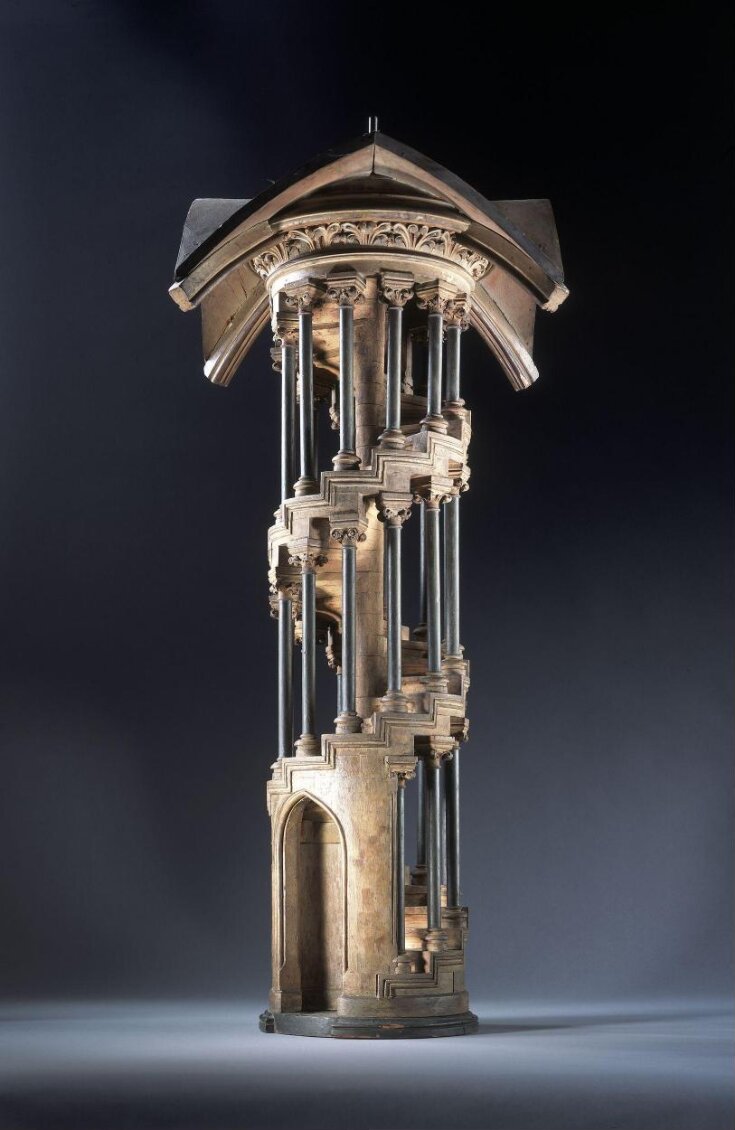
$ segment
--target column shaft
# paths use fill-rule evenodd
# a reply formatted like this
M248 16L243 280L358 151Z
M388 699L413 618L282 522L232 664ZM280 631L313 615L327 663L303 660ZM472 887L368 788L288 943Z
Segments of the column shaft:
M317 488L315 460L313 369L312 316L310 310L299 310L299 363L300 385L299 419L300 431L300 478L296 486L296 493L301 495L315 492Z
M293 755L293 633L292 600L280 592L278 604L278 759Z
M446 830L447 852L447 903L449 907L456 907L460 905L460 776L459 747L456 747L451 759L446 762L445 778L446 792Z
M444 579L445 637L446 655L456 657L461 656L460 633L459 627L460 611L460 497L458 493L444 504L444 526L445 574Z
M456 402L460 400L460 352L461 328L457 325L449 325L446 331L447 342L446 347L446 401Z
M442 315L438 313L428 313L428 369L427 392L427 418L441 417L442 405L442 353L443 319Z
M426 777L427 856L427 924L429 929L439 929L441 924L440 887L440 869L441 865L440 836L441 803L440 788L440 769L435 758L427 758L425 763Z
M302 737L315 736L315 654L316 634L315 611L315 574L311 568L303 568L302 574Z
M401 638L402 618L401 601L401 525L386 524L387 566L386 570L387 592L388 650L388 693L402 693Z
M395 910L396 918L395 927L397 954L405 953L405 802L405 781L401 778L397 779L396 808L395 847L395 872L394 876L395 894Z
M441 672L441 612L439 504L432 500L431 504L424 502L424 549L426 577L427 667L427 673L432 674Z
M425 772L423 760L419 757L416 768L417 796L417 839L416 862L417 868L425 868L427 855L426 850L426 809L425 786Z
M344 543L342 549L342 713L356 713L356 635L355 631L356 611L356 545Z
M281 392L281 501L291 497L294 484L295 415L295 398L296 381L295 376L296 362L294 345L284 341L281 352L281 367L282 371Z
M341 304L339 308L340 397L340 450L333 460L335 467L356 467L360 464L355 452L356 438L354 375L354 310L352 304Z

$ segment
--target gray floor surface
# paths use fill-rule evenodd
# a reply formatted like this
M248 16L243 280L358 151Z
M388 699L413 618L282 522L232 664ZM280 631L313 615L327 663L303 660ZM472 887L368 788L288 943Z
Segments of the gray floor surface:
M245 1003L41 1004L0 1009L0 1127L4 1130L290 1130L538 1130L734 1130L732 1015L715 1002L689 1002L574 1009L474 1004L482 1025L475 1036L432 1040L349 1042L261 1034L257 1029L258 1005Z

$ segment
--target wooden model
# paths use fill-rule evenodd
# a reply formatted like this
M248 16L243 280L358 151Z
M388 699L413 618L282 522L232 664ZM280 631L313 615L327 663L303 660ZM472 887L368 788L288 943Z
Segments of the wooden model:
M210 381L227 386L260 331L271 325L281 386L280 502L267 538L271 607L278 624L278 745L267 793L272 829L272 991L260 1024L264 1031L354 1038L458 1035L476 1028L463 978L468 909L461 905L459 874L459 749L467 734L466 701L470 671L460 640L460 504L469 479L470 416L460 390L460 337L468 326L480 334L516 390L537 379L531 355L535 309L555 310L566 296L553 217L548 201L489 202L448 171L379 132L372 132L324 156L252 200L196 200L187 215L172 295L181 308L202 310L205 372ZM402 621L401 545L404 525L413 514L421 541L420 574L406 580L420 592L421 620L410 629ZM321 647L336 677L337 716L329 733L316 732L315 659ZM324 400L340 437L331 459L317 456L316 420ZM406 791L416 794L418 838L414 867L406 868L404 821ZM301 703L296 741L292 704L294 642L300 643Z

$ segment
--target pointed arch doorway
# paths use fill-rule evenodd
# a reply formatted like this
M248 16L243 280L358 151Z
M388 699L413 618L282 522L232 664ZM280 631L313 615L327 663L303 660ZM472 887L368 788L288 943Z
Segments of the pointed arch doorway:
M345 967L345 875L343 838L338 824L327 808L310 797L305 797L291 811L287 819L284 841L284 880L286 931L295 933L289 946L297 961L303 1012L333 1011L342 992Z

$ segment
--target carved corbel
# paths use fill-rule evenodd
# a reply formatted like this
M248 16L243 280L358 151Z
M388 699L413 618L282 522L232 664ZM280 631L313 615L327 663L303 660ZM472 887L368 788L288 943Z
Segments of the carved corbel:
M288 559L289 564L296 566L303 572L316 572L317 568L325 564L328 560L327 556L311 548L300 548L293 551Z
M360 273L353 270L337 270L330 273L326 280L326 298L342 306L353 306L362 300L366 289L366 280Z
M310 312L317 303L321 294L321 285L314 280L308 280L289 287L279 293L285 306L300 313Z
M458 299L459 293L456 287L442 280L436 280L430 283L422 284L416 287L416 297L419 308L427 310L431 314L439 314L444 316L452 303Z
M395 272L383 272L380 277L380 292L382 300L389 306L403 308L409 300L413 299L415 280L410 273L393 271Z
M401 526L410 518L413 499L409 496L403 495L394 495L386 493L381 493L378 498L378 519L390 526Z
M330 538L340 544L343 548L352 547L356 547L358 543L366 541L366 533L358 526L345 526L341 527L333 527L330 531Z

